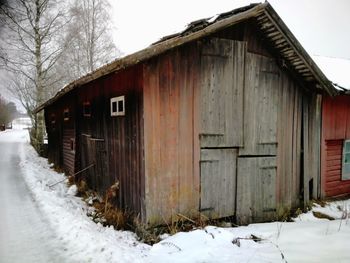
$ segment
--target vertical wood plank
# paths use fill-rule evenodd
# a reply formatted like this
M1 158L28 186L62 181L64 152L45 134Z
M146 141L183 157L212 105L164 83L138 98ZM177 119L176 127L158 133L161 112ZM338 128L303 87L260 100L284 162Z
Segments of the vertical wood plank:
M303 170L304 168L303 175L303 193L304 205L305 203L306 205L309 200L309 185L308 187L309 181L310 170L309 165L310 165L309 160L310 162L309 155L309 116L308 105L308 101L306 96L304 96L303 99L303 154Z
M236 167L237 149L202 149L201 152L201 209L202 213L211 218L219 218L228 216L232 216L235 214L236 192Z
M224 39L213 38L205 41L202 47L201 67L201 147L234 147L243 146L243 99L244 77L244 68L246 48L246 44L241 42Z
M261 56L255 54L247 53L246 57L244 99L244 146L239 149L239 156L254 155L277 155L277 117L279 81L279 71L276 64L272 59Z
M198 212L199 198L199 151L194 146L198 137L198 123L196 130L194 126L195 120L194 97L195 88L198 84L196 75L199 69L199 64L187 58L196 58L198 51L192 44L185 49L175 49L153 60L149 61L145 67L144 80L145 86L144 97L145 113L144 111L146 191L146 198L147 222L151 224L157 224L171 221L173 216L180 213L190 216Z
M276 219L276 201L276 157L239 157L237 167L237 210L236 208L237 216L237 222L240 224L247 224L253 222L261 222Z

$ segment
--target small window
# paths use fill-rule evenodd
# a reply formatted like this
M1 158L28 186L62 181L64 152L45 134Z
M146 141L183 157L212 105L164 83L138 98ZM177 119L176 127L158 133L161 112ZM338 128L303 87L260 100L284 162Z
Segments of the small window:
M90 117L91 115L91 106L90 102L84 102L83 105L83 116L86 117Z
M125 96L121 96L117 97L111 98L111 116L125 116Z
M75 139L71 138L70 141L70 149L73 153L75 150Z
M68 121L69 119L69 110L67 107L65 110L64 108L63 117L64 117L64 121Z
M344 142L343 149L343 153L342 170L342 180L350 180L350 140L346 140Z

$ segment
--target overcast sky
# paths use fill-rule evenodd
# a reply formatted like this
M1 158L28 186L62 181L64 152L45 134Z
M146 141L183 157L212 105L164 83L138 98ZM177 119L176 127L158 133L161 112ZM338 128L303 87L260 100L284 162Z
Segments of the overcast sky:
M135 0L111 0L113 8L113 17L115 22L116 32L114 36L118 47L126 54L134 52L147 46L161 37L181 30L190 22L194 20L211 16L223 12L258 1L234 0L174 0L170 1L160 0L149 0L145 1ZM313 55L318 55L347 58L350 59L350 0L270 0L269 2L308 52Z
M331 57L346 58L342 61L335 60L336 64L332 60L317 59L324 64L321 67L327 77L341 85L350 89L350 78L349 74L350 68L350 0L269 0L270 3L310 55L318 55ZM210 17L223 12L258 1L239 0L124 0L109 0L113 7L111 11L113 16L115 33L113 37L118 48L126 55L137 51L146 47L163 36L183 30L189 22L202 18ZM0 84L0 92L6 93ZM2 84L1 75L0 71L0 82Z

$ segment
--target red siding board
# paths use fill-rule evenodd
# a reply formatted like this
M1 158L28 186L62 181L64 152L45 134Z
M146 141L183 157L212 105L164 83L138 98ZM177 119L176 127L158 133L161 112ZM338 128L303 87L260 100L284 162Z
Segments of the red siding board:
M341 180L342 166L342 150L344 140L350 139L350 96L344 95L333 97L324 97L323 101L322 116L322 165L323 197L329 197L350 194L350 180L343 181Z

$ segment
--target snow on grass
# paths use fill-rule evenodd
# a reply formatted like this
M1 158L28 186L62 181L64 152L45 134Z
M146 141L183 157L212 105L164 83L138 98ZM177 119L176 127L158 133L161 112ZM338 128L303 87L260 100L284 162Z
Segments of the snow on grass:
M339 201L330 203L323 207L316 205L312 210L333 216L336 220L320 219L315 217L311 211L296 218L294 222L278 222L258 224L233 228L223 228L211 226L187 232L181 232L171 236L165 235L162 241L152 246L138 242L135 234L125 231L117 231L110 227L105 227L92 221L86 214L89 207L79 198L75 196L76 190L75 186L68 188L63 182L50 188L49 185L64 179L64 175L54 172L47 163L46 159L39 157L28 143L22 143L19 149L22 158L21 167L26 175L26 180L38 204L67 250L69 262L331 262L350 262L350 255L348 248L350 233L350 224L348 220L350 205L350 200ZM12 141L27 142L28 137L25 130L13 130L0 133L0 141Z

